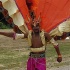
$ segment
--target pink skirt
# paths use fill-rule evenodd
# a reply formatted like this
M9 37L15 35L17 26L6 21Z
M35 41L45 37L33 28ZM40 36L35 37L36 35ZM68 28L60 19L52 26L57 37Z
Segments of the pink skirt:
M28 59L27 66L27 70L46 70L46 58L35 58L31 57Z

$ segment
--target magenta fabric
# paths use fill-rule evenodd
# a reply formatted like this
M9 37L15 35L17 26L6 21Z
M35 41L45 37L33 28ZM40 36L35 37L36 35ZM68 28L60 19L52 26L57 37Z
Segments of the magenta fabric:
M46 70L46 58L34 58L30 57L28 60L27 65L27 70Z

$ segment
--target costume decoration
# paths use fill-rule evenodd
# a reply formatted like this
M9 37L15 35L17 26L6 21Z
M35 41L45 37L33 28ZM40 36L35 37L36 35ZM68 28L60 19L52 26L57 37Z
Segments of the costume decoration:
M70 16L70 0L60 0L62 1L58 0L0 0L0 11L4 16L4 17L8 23L14 23L17 27L18 25L18 29L19 29L23 32L25 33L29 31L27 30L31 30L31 22L33 21L33 17L35 16L35 19L38 20L39 16L41 20L40 25L41 29L42 29L47 32L52 36L54 37L57 36L62 36L64 32L70 32L70 18L69 20ZM32 11L34 14L34 16L32 15Z

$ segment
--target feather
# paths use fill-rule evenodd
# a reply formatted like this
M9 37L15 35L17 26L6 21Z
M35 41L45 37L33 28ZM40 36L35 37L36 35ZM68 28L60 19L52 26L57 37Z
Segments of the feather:
M27 26L26 25L23 17L22 16L22 15L19 10L14 0L1 0L0 1L2 1L3 5L3 7L7 10L10 17L12 17L14 24L18 26L21 31L24 32L28 30ZM22 28L23 29L20 28L21 26ZM26 30L23 30L24 29Z

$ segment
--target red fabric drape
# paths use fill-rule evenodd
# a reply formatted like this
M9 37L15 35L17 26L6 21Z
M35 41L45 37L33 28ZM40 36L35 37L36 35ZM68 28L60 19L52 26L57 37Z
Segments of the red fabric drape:
M28 8L26 4L26 0L15 0L16 3L18 8L22 15L25 21L28 21L28 18L30 18L30 16ZM30 24L31 23L27 23L28 30L29 29L31 29ZM19 17L19 19L20 19L20 18Z
M41 17L41 19L42 21L40 25L41 25L41 28L48 32L49 32L58 25L62 22L66 20L66 19L70 17L70 0L31 0L32 4L31 7L32 11L33 9L34 11L37 19L40 15ZM26 16L27 14L29 18L30 17L27 5L26 4L26 0L15 0L17 5L20 10L20 12L21 12L24 19L27 20L27 16ZM27 25L29 28L30 30L30 25L29 24L31 23L27 24Z

